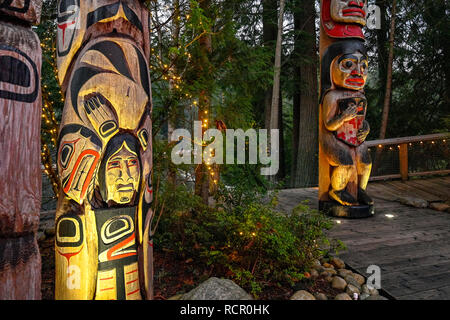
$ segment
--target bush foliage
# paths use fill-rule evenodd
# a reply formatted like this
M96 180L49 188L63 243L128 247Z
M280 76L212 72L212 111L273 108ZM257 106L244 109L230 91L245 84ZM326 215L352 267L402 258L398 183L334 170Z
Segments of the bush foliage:
M165 209L162 214L155 239L156 248L173 251L180 259L193 261L198 267L208 269L215 275L229 278L256 296L269 284L293 285L305 277L304 273L309 270L314 260L319 258L331 251L336 251L344 248L341 242L328 239L324 232L332 227L332 221L304 203L299 204L289 215L276 210L277 198L276 193L270 195L245 188L245 182L231 188L221 185L216 196L216 206L208 207L185 186L181 184L176 187L168 183L161 183L158 194L160 206L165 203Z

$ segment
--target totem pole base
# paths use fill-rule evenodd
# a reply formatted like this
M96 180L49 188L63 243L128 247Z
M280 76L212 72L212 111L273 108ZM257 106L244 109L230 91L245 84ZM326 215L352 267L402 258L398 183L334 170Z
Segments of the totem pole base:
M344 206L334 201L319 201L319 210L324 213L330 216L337 217L347 218L352 219L358 219L367 218L371 217L375 215L375 209L373 205L364 205L348 206Z

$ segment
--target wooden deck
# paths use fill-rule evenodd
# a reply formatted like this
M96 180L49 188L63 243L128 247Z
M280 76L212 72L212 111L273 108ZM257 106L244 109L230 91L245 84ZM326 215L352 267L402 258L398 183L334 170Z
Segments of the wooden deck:
M384 290L397 299L429 299L450 300L450 213L437 211L427 208L416 208L404 205L398 202L398 198L406 196L425 200L429 202L450 202L450 176L445 177L413 180L407 182L395 181L373 182L369 183L368 192L374 199L376 203L376 214L373 218L357 220L334 219L337 226L330 231L330 236L342 240L349 249L340 255L349 265L360 273L366 275L367 266L376 265L381 268L381 284ZM279 195L280 208L289 211L301 201L308 199L313 206L317 207L317 187L308 189L294 189L281 191Z

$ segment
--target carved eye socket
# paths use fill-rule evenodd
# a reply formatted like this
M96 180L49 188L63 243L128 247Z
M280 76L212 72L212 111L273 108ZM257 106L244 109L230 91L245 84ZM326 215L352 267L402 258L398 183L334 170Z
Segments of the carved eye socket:
M130 167L137 166L138 162L138 160L136 159L130 159L132 160L128 160L127 167Z
M362 73L366 73L368 68L368 67L367 63L363 62L361 65L361 71Z
M348 59L344 60L341 64L342 65L344 69L353 69L354 67L354 62L352 60Z
M120 168L120 161L113 161L109 163L108 166L108 170L118 168Z

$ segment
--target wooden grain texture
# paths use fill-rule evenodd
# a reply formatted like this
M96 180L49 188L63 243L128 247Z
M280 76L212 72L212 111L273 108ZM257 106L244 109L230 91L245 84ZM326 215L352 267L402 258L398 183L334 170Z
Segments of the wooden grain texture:
M365 16L342 15L342 11L351 3L343 1L320 0L320 40L319 44L320 70L319 137L319 198L321 202L333 201L343 206L368 205L372 203L371 199L364 194L371 169L371 160L364 143L365 138L370 130L365 118L367 107L367 102L364 95L364 86L367 78L366 65L367 60L362 29L365 24ZM346 56L348 58L352 54L352 66L347 69L335 59ZM351 5L361 6L361 11L367 12L367 2L355 2ZM350 116L352 108L357 106L358 111ZM362 58L356 58L360 54Z
M0 13L14 17L32 24L39 24L41 15L43 0L0 0Z
M111 0L73 1L59 0L59 7L57 47L58 55L59 79L66 97L61 123L57 157L58 173L62 187L56 212L56 276L55 299L151 299L153 295L153 274L152 235L149 230L153 214L150 206L153 199L153 191L151 182L152 156L151 87L148 60L150 52L149 43L149 13L139 0Z
M0 299L41 299L41 260L36 239L36 234L39 224L39 214L41 202L40 136L41 114L41 93L40 89L41 55L40 43L37 36L30 28L8 22L0 22L0 170L1 174L0 193Z
M404 183L399 181L393 182L370 182L367 190L374 195L376 206L376 214L373 218L360 220L332 219L341 222L328 232L330 236L341 240L346 244L348 249L340 255L346 263L363 275L366 275L367 266L374 264L381 268L381 284L383 289L398 299L431 299L450 300L450 228L450 213L436 211L429 209L419 209L403 205L394 200L399 196L405 196L421 198L428 187L429 198L440 197L441 201L446 201L450 188L450 176L408 181ZM279 194L280 207L285 211L289 211L301 201L314 199L312 205L317 208L317 202L314 198L317 194L317 188L299 189L282 190ZM396 188L396 184L405 185L403 189ZM392 219L385 215L393 215Z

